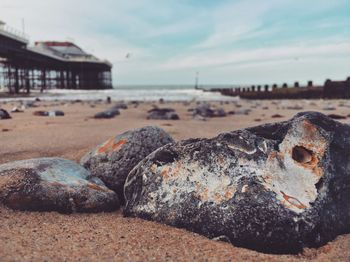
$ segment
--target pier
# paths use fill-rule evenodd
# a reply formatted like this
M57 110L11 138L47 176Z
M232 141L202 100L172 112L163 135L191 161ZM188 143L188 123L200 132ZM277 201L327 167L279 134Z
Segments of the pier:
M28 38L22 33L7 27L5 23L0 21L0 88L5 88L9 93L18 94L21 92L30 93L31 90L36 89L43 91L47 89L112 89L111 63L105 60L101 60L92 55L87 53L74 43L54 41L35 42L34 46L29 46Z

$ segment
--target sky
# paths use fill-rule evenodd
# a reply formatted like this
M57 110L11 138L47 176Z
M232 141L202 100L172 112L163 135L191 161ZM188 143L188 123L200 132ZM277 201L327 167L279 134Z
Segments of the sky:
M24 29L31 42L42 40L72 41L88 52L113 63L113 85L155 84L160 85L194 84L196 71L199 75L199 83L203 85L226 84L232 85L251 84L292 83L296 80L303 84L312 79L315 83L323 83L326 78L343 80L350 74L350 0L319 0L315 1L295 0L169 0L9 0L0 0L0 18L10 26L22 30L22 21L24 21Z

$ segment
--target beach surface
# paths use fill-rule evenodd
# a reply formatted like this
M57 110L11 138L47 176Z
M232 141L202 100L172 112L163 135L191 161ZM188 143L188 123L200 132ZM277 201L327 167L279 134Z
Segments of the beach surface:
M236 247L226 243L214 241L188 231L134 218L123 218L121 211L110 213L65 215L54 212L18 212L0 206L0 247L1 261L94 261L98 260L117 261L228 261L236 260L255 261L303 261L307 260L328 261L350 261L350 235L343 235L319 249L305 249L303 253L296 255L271 255ZM250 101L242 100L237 102L212 102L212 106L224 108L227 112L235 110L236 114L218 118L209 118L205 121L194 119L188 109L196 107L196 103L170 102L162 104L149 102L136 105L129 102L127 110L121 110L121 114L112 119L94 119L92 115L112 106L101 102L37 102L38 107L26 109L24 113L11 113L12 119L0 121L0 164L12 161L40 157L64 157L78 162L83 155L97 145L118 134L134 128L151 125L156 125L164 129L176 140L199 137L213 137L220 133L267 123L286 120L301 111L317 111L327 114L335 114L347 117L341 122L350 123L350 102L337 100L283 101ZM147 120L147 110L152 109L154 105L175 109L181 120ZM66 114L62 117L44 117L32 115L36 110L62 110ZM10 111L18 102L0 103L0 107ZM244 109L252 110L248 115L239 114ZM272 117L277 114L281 116Z

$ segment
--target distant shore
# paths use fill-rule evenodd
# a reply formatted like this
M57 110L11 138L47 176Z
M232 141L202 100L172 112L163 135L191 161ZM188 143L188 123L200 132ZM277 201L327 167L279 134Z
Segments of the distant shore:
M8 93L0 92L0 101L11 101L26 100L37 97L44 99L42 100L52 101L59 100L68 101L80 100L84 101L103 100L110 96L112 100L125 101L132 101L155 102L160 100L171 101L230 101L235 100L238 98L228 97L223 95L218 92L206 92L200 89L195 89L191 86L183 85L185 86L123 86L112 89L104 90L83 90L61 89L55 89L45 90L42 94L39 89L29 94L21 93L17 95L13 95Z

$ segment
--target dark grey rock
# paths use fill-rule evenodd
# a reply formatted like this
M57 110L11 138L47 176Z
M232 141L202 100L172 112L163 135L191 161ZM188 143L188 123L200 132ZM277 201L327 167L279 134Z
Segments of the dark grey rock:
M122 102L119 102L112 107L112 108L117 109L128 109L128 107L126 103Z
M270 117L272 118L283 118L284 116L279 114L275 114Z
M90 173L79 165L71 161L59 158L40 158L21 161L18 161L0 165L0 202L13 209L36 211L56 211L64 213L79 212L90 212L109 211L116 210L119 206L119 201L117 195L111 190L106 187L103 182L96 179L89 180Z
M11 117L9 113L5 110L0 108L0 120L5 119L11 119Z
M148 111L148 114L147 119L166 120L178 120L180 119L178 115L175 111L174 109L168 108L157 108L157 107Z
M175 141L165 131L157 127L151 126L141 128L132 130L131 130L110 139L98 146L90 152L85 155L81 160L81 164L86 168L91 171L92 176L98 177L111 189L117 192L122 201L123 199L123 187L127 176L131 169L139 163L144 158L159 147Z
M214 115L214 111L210 106L209 104L205 103L204 104L200 104L195 108L192 110L193 114L193 116L198 115L204 117L213 117Z
M192 112L193 117L198 116L198 115L202 117L208 118L215 117L224 117L227 115L224 109L220 108L212 108L210 104L208 103L204 103L200 104L195 108L191 110L187 110Z
M26 101L24 102L23 103L23 107L26 108L31 108L38 107L38 104L37 106L36 101Z
M224 109L220 108L218 110L217 108L214 112L214 116L217 117L225 117L227 115Z
M105 119L114 118L116 116L120 114L119 110L115 108L111 108L111 109L106 110L102 112L96 113L94 116L94 118L98 119L107 118Z
M33 115L40 116L46 116L51 117L60 116L64 116L64 112L59 110L54 110L56 111L37 111L33 112Z
M306 112L297 115L289 121L255 127L222 134L212 139L193 139L167 145L155 151L138 164L129 174L124 188L126 203L124 211L125 216L139 217L187 229L204 235L210 238L228 239L232 244L265 252L278 253L291 253L300 252L303 247L318 247L333 239L340 234L350 233L350 156L348 152L350 145L350 126L335 121L320 113Z

